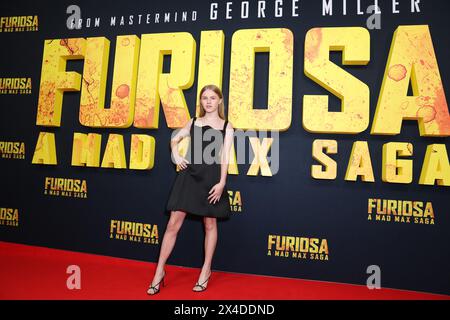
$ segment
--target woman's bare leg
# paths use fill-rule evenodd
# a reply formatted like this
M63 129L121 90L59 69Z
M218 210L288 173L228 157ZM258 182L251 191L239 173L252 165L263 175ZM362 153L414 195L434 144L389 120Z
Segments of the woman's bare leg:
M204 217L205 235L205 244L204 242L205 250L205 259L202 268L198 283L201 284L207 280L211 270L212 260L215 250L218 236L217 227L217 219L210 217ZM202 288L196 287L195 286L194 291ZM207 281L204 285L205 286L207 285Z
M178 232L180 229L186 216L186 212L182 211L171 211L170 219L169 219L166 230L164 234L161 246L160 253L156 270L152 282L152 286L158 284L162 278L164 274L164 267L174 247L176 240ZM154 293L152 289L150 289L150 293Z

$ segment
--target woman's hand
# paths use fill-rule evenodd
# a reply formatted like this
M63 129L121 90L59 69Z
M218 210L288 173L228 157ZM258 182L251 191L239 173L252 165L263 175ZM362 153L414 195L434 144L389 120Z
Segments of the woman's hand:
M208 198L209 202L214 204L219 201L225 186L225 184L220 182L213 186L209 192L209 194Z
M179 155L174 155L173 157L175 162L181 170L185 169L187 168L187 164L189 164L189 161L183 157L182 157Z

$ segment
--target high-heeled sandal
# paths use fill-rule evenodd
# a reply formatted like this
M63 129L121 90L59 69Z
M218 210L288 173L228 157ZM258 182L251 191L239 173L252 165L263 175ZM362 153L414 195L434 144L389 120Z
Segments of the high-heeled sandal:
M206 280L201 284L198 283L198 281L192 290L195 292L202 292L206 290L207 288L208 287L203 285L208 282L210 278L212 273L211 272L209 276L208 276L207 280ZM194 290L195 287L199 287L202 289L200 290Z
M164 279L166 274L164 270L164 275L158 284L154 285L155 286L150 286L147 291L147 294L152 295L154 295L160 292L160 285L162 284L163 288L165 286L164 281ZM153 293L149 293L150 289L153 289Z

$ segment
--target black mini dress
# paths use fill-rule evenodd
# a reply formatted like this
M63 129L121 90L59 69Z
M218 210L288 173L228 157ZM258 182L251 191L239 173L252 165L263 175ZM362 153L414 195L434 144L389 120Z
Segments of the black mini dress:
M227 187L225 186L219 201L213 204L209 202L208 198L210 189L220 181L221 169L221 165L218 156L221 152L214 152L217 150L208 146L212 141L206 141L210 138L219 139L220 150L222 149L225 136L225 132L228 121L226 120L222 130L215 129L208 125L198 126L195 123L196 117L194 117L190 130L190 142L186 157L190 163L187 164L187 168L178 170L166 207L168 211L180 210L194 215L219 218L230 218L231 212L228 191ZM216 161L204 161L203 156L207 147L207 150ZM205 136L206 130L214 130L210 132ZM201 159L197 159L199 154ZM209 164L208 162L214 162Z

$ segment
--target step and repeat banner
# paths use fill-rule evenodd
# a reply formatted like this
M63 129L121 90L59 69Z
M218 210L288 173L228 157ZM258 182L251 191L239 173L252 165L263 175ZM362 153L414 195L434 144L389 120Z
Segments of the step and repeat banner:
M213 270L339 282L450 294L450 194L448 85L450 69L448 27L449 2L430 0L365 0L329 1L279 0L245 1L153 1L131 0L123 2L73 1L2 1L0 5L0 179L0 240L139 260L156 262L169 214L165 208L177 172L170 155L170 135L197 114L198 93L205 84L217 84L224 92L225 114L236 130L227 182L232 218L219 222L219 238L213 262ZM202 266L204 232L202 219L190 215L183 224L168 264L193 267Z

